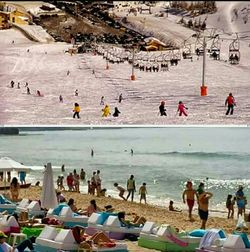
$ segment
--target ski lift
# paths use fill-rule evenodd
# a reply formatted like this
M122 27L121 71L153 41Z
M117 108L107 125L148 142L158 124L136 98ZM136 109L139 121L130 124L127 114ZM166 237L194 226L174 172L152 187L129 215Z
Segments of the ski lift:
M184 46L182 50L182 55L183 59L192 59L191 44L189 43L184 42Z
M199 33L198 32L197 37L195 44L195 52L197 56L203 56L204 52L204 50L203 39L201 38Z
M236 33L237 38L233 40L231 44L229 46L229 60L230 64L239 64L240 58L240 45L238 37L238 36Z

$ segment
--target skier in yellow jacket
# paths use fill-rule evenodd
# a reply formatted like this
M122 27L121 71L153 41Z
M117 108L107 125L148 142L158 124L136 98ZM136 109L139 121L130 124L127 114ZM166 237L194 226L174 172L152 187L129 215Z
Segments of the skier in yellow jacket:
M104 108L105 109L102 109L103 112L102 117L106 117L110 115L111 115L110 110L110 109L109 105L106 104Z
M75 103L74 110L73 111L74 113L73 116L74 119L76 115L79 120L80 116L79 114L80 112L80 107L78 103Z

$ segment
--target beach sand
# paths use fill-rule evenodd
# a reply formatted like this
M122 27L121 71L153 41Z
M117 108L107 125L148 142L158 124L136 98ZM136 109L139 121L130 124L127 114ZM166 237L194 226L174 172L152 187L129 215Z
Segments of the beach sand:
M145 217L149 221L153 221L159 224L169 224L180 229L181 230L190 231L197 228L200 228L200 221L198 216L194 215L195 222L190 222L188 219L188 214L186 211L180 212L171 212L166 208L155 206L136 203L132 203L129 201L125 201L108 197L99 197L73 192L68 192L64 191L63 194L67 200L71 198L75 199L77 207L82 209L86 209L91 199L95 199L99 207L102 208L107 205L112 205L115 209L115 211L126 211L127 217L129 220L133 219L134 214ZM227 232L225 233L232 233L236 226L236 220L228 219L220 217L214 217L210 216L207 224L207 228L221 228ZM20 199L24 198L28 198L32 200L40 199L41 191L41 187L32 186L31 188L25 189L20 190ZM128 242L128 246L130 251L154 251L147 249L141 248L137 246L137 242Z

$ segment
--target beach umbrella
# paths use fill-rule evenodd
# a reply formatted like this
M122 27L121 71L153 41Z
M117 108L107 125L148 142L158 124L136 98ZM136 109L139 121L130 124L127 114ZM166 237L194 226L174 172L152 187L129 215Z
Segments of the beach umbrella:
M41 205L42 207L47 209L51 208L55 208L58 204L55 190L53 178L53 174L52 167L51 163L48 163L46 167L45 166L44 174L42 190L41 199Z
M8 157L1 157L0 160L0 173L1 171L4 175L5 173L4 186L5 188L6 186L6 173L9 172L15 171L16 172L30 172L31 169L12 159Z
M20 163L8 157L3 157L1 158L0 159L0 172L6 172L11 171L22 172L20 171L28 172L32 169L28 168Z

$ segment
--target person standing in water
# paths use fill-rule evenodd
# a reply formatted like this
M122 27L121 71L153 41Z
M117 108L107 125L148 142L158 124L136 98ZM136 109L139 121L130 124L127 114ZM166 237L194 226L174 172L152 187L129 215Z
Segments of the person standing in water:
M130 152L131 154L132 157L134 153L134 152L132 148Z
M91 157L95 156L94 155L94 151L95 150L91 149Z
M201 225L201 229L206 229L206 223L208 219L208 215L209 213L208 208L209 204L209 200L213 195L213 194L204 190L204 183L200 183L198 190L197 189L198 195L198 211L200 218L202 222Z
M80 107L78 103L75 103L75 106L73 112L74 112L73 117L74 119L76 115L79 120L80 116L79 114L80 112Z
M61 167L61 171L64 172L65 172L65 167L64 163Z
M186 184L186 188L183 192L182 197L183 199L183 203L186 204L187 202L189 214L189 220L192 221L194 220L192 216L192 211L194 206L195 200L195 196L198 200L198 196L196 190L194 190L192 186L192 182L190 181L189 180Z
M234 110L234 106L236 106L235 100L232 94L233 93L229 93L229 95L226 99L225 104L225 106L228 106L228 108L226 112L226 115L229 115L230 112L230 115L233 115Z
M183 113L186 117L187 115L186 110L189 108L185 107L185 106L182 101L179 101L179 103L177 113L179 112L179 116L182 116Z

